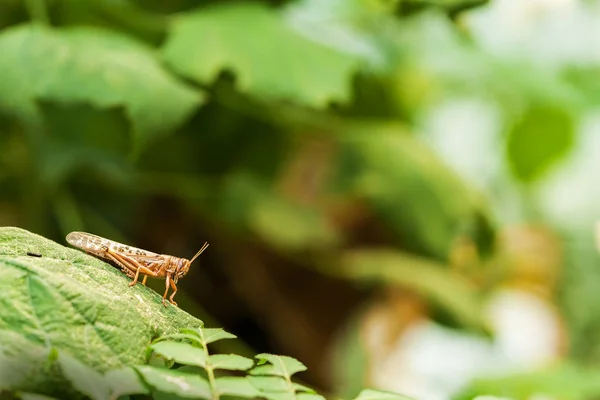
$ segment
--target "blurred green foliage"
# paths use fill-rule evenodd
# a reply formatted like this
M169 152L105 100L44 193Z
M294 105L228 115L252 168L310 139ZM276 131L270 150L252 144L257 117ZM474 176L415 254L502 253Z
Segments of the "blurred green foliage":
M575 155L575 149L595 134L583 130L599 104L596 76L600 63L585 31L600 14L597 1L566 1L570 19L557 17L544 26L530 15L551 18L530 5L521 5L522 19L506 19L498 0L318 0L229 2L180 0L167 2L123 0L11 0L0 3L0 225L20 226L61 242L69 231L82 230L166 254L190 256L205 239L212 243L209 252L182 283L181 306L205 321L217 320L259 350L291 354L309 365L309 382L336 391L325 365L323 349L334 346L337 330L381 287L391 286L418 293L431 307L428 317L460 331L490 331L481 314L481 303L496 287L512 282L496 237L510 222L533 222L565 235L563 272L556 287L548 284L549 304L558 304L564 317L572 362L595 363L600 360L600 327L593 311L600 305L590 232L595 213L580 209L584 223L562 225L544 201L544 188ZM468 115L473 136L466 136L455 119L443 124L443 132L429 132L442 106L466 99L483 104L493 111L492 129L480 129L481 114ZM475 135L489 138L493 148L476 147ZM555 34L563 22L573 33ZM492 175L482 176L491 164L496 166Z

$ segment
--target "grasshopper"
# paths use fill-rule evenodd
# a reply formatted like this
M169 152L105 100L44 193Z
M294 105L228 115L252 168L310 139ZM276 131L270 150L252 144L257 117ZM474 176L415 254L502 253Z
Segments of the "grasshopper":
M183 278L188 272L193 261L208 247L208 243L204 244L191 260L167 255L158 254L123 244L88 233L80 232L70 232L66 238L68 243L93 255L111 261L119 266L128 277L133 279L129 286L134 286L138 281L139 275L143 273L142 285L145 285L148 276L156 278L165 278L166 289L162 299L163 304L167 306L166 302L169 286L174 290L169 299L170 303L176 306L178 305L173 299L177 291L177 283L179 278Z

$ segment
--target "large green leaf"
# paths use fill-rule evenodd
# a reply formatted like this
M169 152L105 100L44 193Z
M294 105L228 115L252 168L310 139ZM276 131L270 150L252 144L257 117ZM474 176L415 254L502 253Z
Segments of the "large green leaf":
M351 76L358 64L358 58L311 41L297 33L288 25L277 11L259 4L237 3L227 3L178 16L173 22L171 33L164 47L164 56L169 65L185 76L205 84L212 82L222 70L229 69L235 73L238 86L241 91L260 97L291 100L310 106L324 107L331 101L345 101L349 99L351 87Z
M202 95L179 82L160 66L151 48L129 37L112 31L89 28L55 29L34 25L21 25L3 31L0 36L0 110L16 116L29 123L40 118L36 100L41 99L63 102L88 102L101 108L123 106L141 142L147 141L155 135L176 128L202 101Z
M180 309L172 306L164 307L159 294L142 285L128 286L130 280L116 268L80 251L66 248L47 239L17 228L0 227L0 268L2 275L0 282L0 388L11 388L58 396L66 390L58 368L53 367L54 354L67 354L99 372L145 362L145 350L153 338L165 334L174 333L185 327L201 326L201 322Z

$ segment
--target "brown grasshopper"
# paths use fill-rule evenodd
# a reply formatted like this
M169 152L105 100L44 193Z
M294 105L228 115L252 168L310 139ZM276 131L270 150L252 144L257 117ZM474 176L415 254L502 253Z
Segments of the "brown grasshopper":
M204 244L191 260L167 255L158 254L126 245L88 233L80 232L70 232L66 238L67 242L95 256L109 260L117 264L126 275L134 280L128 286L133 286L137 283L140 273L145 275L141 284L145 285L148 276L159 278L165 278L166 289L162 301L165 306L169 287L173 288L173 292L169 298L170 303L177 306L177 304L173 299L177 291L176 283L188 273L191 263L208 247L208 243Z

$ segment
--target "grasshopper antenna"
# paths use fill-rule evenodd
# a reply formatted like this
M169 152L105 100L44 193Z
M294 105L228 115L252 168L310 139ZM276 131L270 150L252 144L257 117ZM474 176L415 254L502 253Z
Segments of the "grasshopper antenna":
M198 251L190 261L190 264L194 262L193 261L210 245L206 242L205 242L201 249Z

